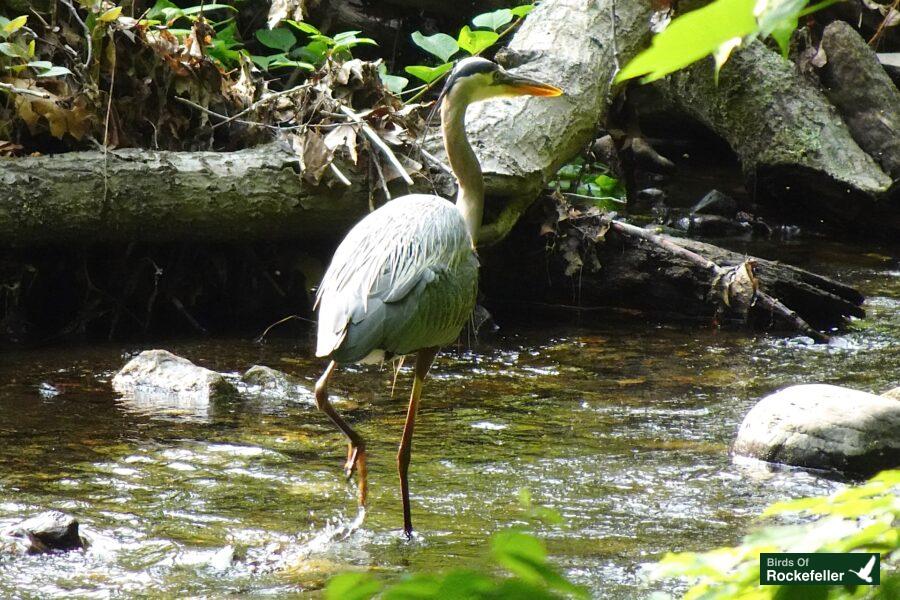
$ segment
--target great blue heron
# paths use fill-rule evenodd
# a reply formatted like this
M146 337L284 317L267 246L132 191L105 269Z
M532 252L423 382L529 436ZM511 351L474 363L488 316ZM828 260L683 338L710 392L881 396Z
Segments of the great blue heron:
M480 165L464 131L467 105L490 98L521 95L557 96L563 93L559 88L509 73L490 60L472 57L459 62L450 75L439 98L442 129L447 156L459 185L455 204L436 195L412 194L394 199L365 217L348 233L336 251L317 293L318 321L317 356L332 358L315 387L317 405L349 439L345 472L348 478L357 470L360 504L365 506L367 487L365 442L334 409L328 399L327 385L338 363L371 363L416 353L415 371L408 411L398 453L398 465L404 517L404 531L408 538L412 533L407 476L415 418L425 378L440 347L455 341L475 306L479 265L475 248L483 211L484 184Z

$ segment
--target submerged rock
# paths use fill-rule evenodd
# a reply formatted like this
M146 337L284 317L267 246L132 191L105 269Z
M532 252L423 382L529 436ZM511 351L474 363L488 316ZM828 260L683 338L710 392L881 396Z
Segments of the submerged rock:
M869 476L881 470L900 466L900 401L886 397L832 385L813 384L788 387L762 399L746 416L740 427L734 447L735 454L772 462L802 467L834 471L853 476Z
M243 391L268 397L272 397L285 400L300 401L314 404L314 395L310 388L299 379L283 372L266 366L254 365L243 374L241 382L252 388Z
M128 362L113 378L112 385L115 391L123 395L125 401L138 409L184 410L205 413L211 400L221 398L231 397L237 394L236 388L221 374L196 365L190 361L164 350L149 350L141 353Z
M86 544L79 532L79 523L74 517L58 511L47 511L24 521L6 530L3 535L12 538L18 538L14 546L21 551L32 554L48 553L54 551L66 551L85 548Z

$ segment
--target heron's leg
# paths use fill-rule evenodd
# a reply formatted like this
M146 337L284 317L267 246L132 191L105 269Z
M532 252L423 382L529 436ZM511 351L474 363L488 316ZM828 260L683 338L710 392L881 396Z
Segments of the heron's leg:
M367 498L367 476L365 444L361 436L359 436L335 410L328 400L328 382L337 365L335 361L331 361L322 375L317 382L315 388L315 395L317 407L328 416L337 427L345 434L349 441L347 462L344 467L348 478L352 476L353 469L356 468L359 482L359 504L365 506Z
M437 347L420 350L417 355L414 379L407 416L398 452L398 466L403 507L404 527L404 532L409 539L412 535L412 528L407 474L411 455L411 444L416 416L425 378L438 351Z

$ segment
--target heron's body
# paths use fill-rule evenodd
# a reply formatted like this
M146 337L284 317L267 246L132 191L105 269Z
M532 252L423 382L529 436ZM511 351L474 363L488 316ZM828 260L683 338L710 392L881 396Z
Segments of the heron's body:
M477 289L478 263L471 238L462 215L454 204L438 196L415 194L395 199L368 215L350 231L338 248L319 288L318 301L320 305L316 356L331 356L337 363L378 362L386 357L406 355L424 348L445 346L455 340L474 308Z
M471 57L460 62L451 73L439 100L443 136L448 158L459 185L455 204L437 196L414 194L395 199L368 215L349 232L338 248L321 283L317 298L318 318L317 356L332 359L316 386L316 403L350 440L345 471L349 477L355 468L359 478L359 503L366 501L366 458L364 441L333 408L328 400L327 384L338 363L376 362L388 356L417 355L409 407L398 456L405 533L412 534L407 476L415 418L425 378L439 348L454 341L475 307L479 263L474 249L483 214L484 186L480 165L467 139L465 129L466 108L471 103L495 97L526 94L548 96L561 95L559 88L510 74L486 59Z

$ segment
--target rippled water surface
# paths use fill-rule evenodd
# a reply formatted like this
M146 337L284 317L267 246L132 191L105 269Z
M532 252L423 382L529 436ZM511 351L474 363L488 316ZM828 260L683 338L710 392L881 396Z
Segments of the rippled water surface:
M212 596L300 596L320 589L332 572L365 567L392 577L406 571L482 564L490 534L524 521L517 490L529 488L535 502L559 510L566 524L539 526L555 560L599 597L641 598L656 586L642 582L641 566L668 550L703 549L737 541L772 500L829 491L839 484L801 472L771 472L758 466L732 463L728 449L741 418L759 398L783 385L823 381L878 392L900 384L900 264L886 252L866 254L851 246L797 244L778 256L859 286L868 296L868 317L829 346L809 346L801 340L683 326L663 326L613 318L601 324L509 325L467 350L445 350L434 369L416 427L411 478L414 523L421 537L411 544L401 540L395 452L405 414L410 373L401 372L395 399L390 397L391 371L353 369L339 372L333 382L336 405L369 441L370 509L363 523L356 522L355 489L340 476L346 448L341 437L314 407L307 392L288 398L260 393L192 414L156 414L124 404L109 389L111 374L143 346L91 346L0 354L0 529L43 510L60 509L76 516L94 543L88 551L52 556L0 557L0 597ZM159 344L202 365L236 375L256 363L291 372L311 386L323 364L310 356L308 339L293 343L273 339L263 346L237 339Z

